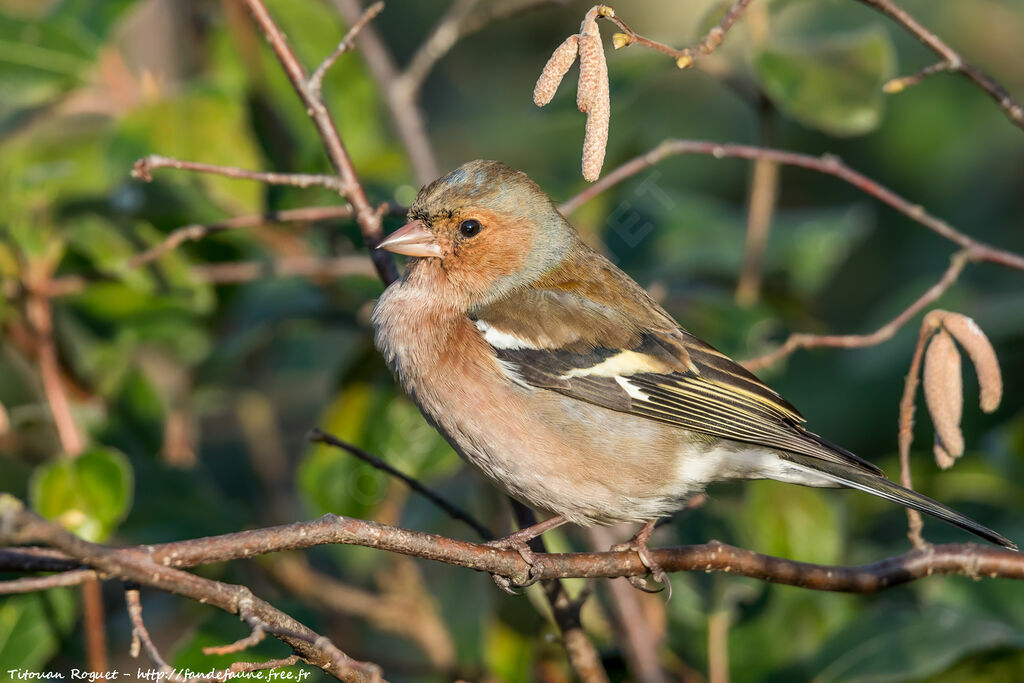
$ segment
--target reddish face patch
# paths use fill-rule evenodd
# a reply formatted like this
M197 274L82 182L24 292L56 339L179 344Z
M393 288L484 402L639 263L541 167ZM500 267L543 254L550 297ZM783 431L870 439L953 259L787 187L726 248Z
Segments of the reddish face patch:
M508 216L488 210L469 207L442 219L433 221L431 228L442 248L442 264L451 279L476 292L486 291L497 280L515 274L521 270L527 256L531 250L534 234L531 226L524 220L512 220Z

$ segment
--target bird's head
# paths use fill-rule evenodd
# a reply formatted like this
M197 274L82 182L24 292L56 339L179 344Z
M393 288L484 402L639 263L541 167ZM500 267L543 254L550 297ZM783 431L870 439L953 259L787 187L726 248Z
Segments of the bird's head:
M492 301L531 282L558 265L580 240L573 229L563 218L544 191L524 173L498 162L478 160L467 163L422 188L409 211L410 222L380 243L378 248L414 257L409 270L434 269L469 302L476 305Z

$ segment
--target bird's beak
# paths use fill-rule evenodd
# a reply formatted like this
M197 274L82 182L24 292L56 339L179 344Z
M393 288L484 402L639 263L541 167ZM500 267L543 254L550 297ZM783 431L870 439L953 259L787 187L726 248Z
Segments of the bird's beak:
M393 233L377 245L377 249L382 249L399 254L416 257L440 257L442 253L441 249L434 237L425 227L421 220L414 220Z

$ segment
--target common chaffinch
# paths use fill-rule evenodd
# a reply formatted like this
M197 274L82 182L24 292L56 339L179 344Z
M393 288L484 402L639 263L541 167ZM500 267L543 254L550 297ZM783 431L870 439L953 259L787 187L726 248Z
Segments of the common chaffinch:
M373 311L376 344L407 393L456 451L519 501L556 515L536 528L540 532L565 521L581 525L645 522L632 546L657 577L660 572L645 550L654 521L675 512L712 482L740 479L769 479L816 487L851 487L920 510L1002 546L1015 549L1013 542L953 509L886 479L879 467L805 429L803 417L792 405L727 356L680 327L635 281L584 242L540 187L521 172L495 161L471 161L421 189L409 213L410 222L379 244L379 248L412 257L402 278L387 287Z

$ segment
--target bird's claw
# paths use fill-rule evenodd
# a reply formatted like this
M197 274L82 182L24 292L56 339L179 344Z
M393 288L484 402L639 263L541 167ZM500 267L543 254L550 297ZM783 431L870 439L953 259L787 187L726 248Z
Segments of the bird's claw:
M521 595L515 589L528 587L539 581L542 575L542 564L527 544L514 538L509 537L488 542L486 545L502 549L514 549L519 553L528 566L528 573L525 582L515 582L509 577L496 574L491 574L492 579L499 588L510 595Z
M657 593L667 589L667 600L671 600L672 588L668 575L656 561L651 557L647 544L647 540L654 528L654 523L644 524L644 526L630 541L612 546L611 551L628 551L635 552L656 583L662 585L655 587L650 586L645 577L635 576L628 576L627 578L633 587L648 593Z

